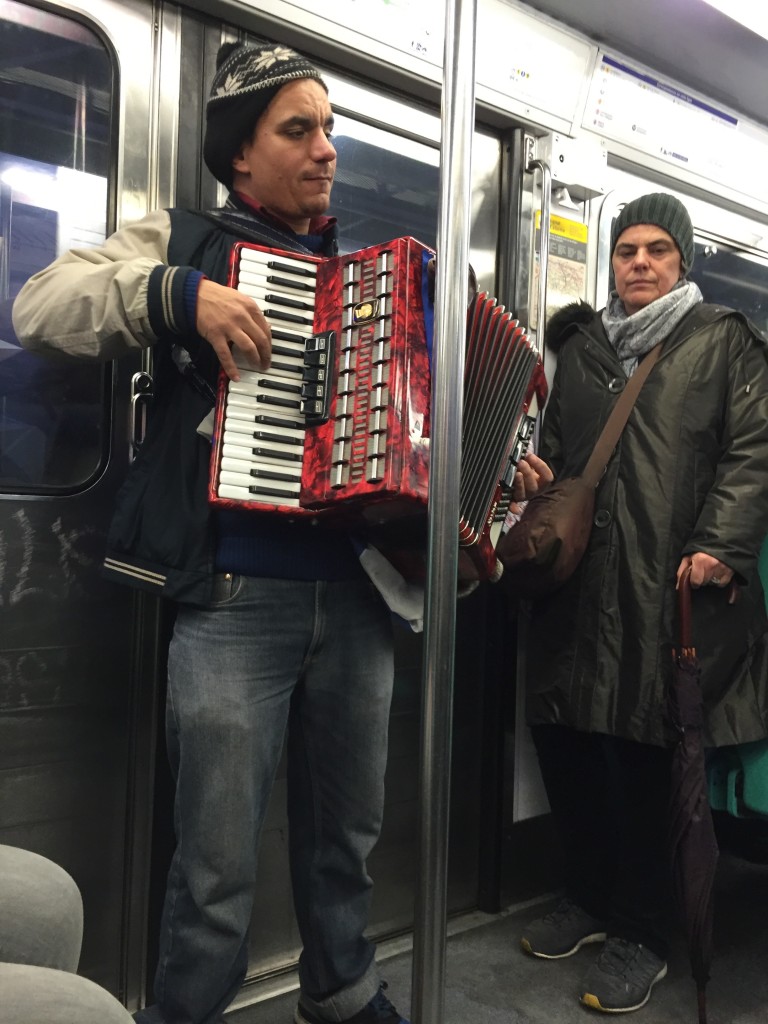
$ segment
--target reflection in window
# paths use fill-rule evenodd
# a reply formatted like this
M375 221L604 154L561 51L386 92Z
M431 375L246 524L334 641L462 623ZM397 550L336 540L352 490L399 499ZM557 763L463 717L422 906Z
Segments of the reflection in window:
M338 156L330 210L339 220L341 250L346 253L408 235L435 249L437 242L440 151L434 146L337 113L332 140ZM491 290L496 287L496 254L499 208L500 143L496 137L475 132L472 143L471 262L481 288ZM408 109L403 110L403 118L408 119Z
M337 153L337 166L333 189L332 212L338 217L341 231L340 244L343 251L352 252L364 247L408 235L431 247L436 244L439 173L439 152L431 147L338 115L335 120L333 143Z
M0 490L17 492L71 490L85 485L99 469L104 445L106 406L103 367L37 357L21 349L11 324L11 304L25 280L67 249L97 245L105 238L112 74L111 62L102 43L88 29L66 19L7 0L0 16Z
M687 276L698 284L706 302L721 304L742 312L764 333L768 332L768 264L721 245L703 244L696 243L693 269Z

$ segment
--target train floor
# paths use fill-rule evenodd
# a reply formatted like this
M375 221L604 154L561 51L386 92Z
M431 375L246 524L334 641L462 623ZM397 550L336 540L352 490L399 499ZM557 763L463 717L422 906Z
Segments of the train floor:
M580 978L590 964L596 948L588 945L568 959L547 961L524 955L518 944L522 924L552 906L553 897L513 907L498 915L473 914L451 924L447 943L443 1024L583 1024L612 1018L581 1006L577 993ZM754 864L728 854L721 855L715 894L715 955L707 996L709 1024L766 1024L768 1020L768 864ZM648 1004L630 1017L640 1024L697 1024L696 989L690 977L685 944L682 937L674 942L667 977L657 985ZM291 1024L296 998L295 984L289 978L281 995L227 1013L227 1024ZM410 951L404 949L390 956L384 946L381 967L389 986L388 993L403 1014L409 1011L412 962Z

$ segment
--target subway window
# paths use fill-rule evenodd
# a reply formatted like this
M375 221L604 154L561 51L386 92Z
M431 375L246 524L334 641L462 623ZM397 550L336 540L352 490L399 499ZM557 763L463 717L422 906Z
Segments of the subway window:
M721 304L738 310L750 318L762 332L768 331L768 266L763 259L721 244L696 242L693 268L688 277L699 285L706 302Z
M439 151L426 144L402 138L387 130L370 126L346 116L336 116L333 141L337 154L337 165L332 198L332 212L338 216L341 230L340 242L344 251L355 251L366 246L409 235L432 247L436 244L437 200L439 185Z
M435 249L437 243L440 151L436 143L428 141L426 131L423 141L350 116L336 114L333 141L338 156L330 211L339 218L341 251L349 252L404 236L410 236ZM500 143L497 137L476 131L473 137L472 168L471 241L470 260L481 288L491 290L497 288L496 273L497 229L499 210ZM404 120L415 117L414 112L404 107L402 114ZM427 116L420 115L419 127Z
M80 490L100 472L105 455L108 432L108 371L103 366L40 357L22 350L12 326L12 302L25 281L66 249L98 246L106 236L114 83L114 64L100 37L79 22L10 0L1 0L0 5L0 491L11 493L54 493Z

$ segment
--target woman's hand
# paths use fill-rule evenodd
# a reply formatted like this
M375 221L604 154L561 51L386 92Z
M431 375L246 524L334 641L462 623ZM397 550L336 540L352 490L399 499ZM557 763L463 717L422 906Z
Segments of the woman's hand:
M734 574L733 570L713 556L709 555L704 552L696 552L692 555L683 556L677 571L676 584L678 588L683 575L690 567L690 582L692 588L697 589L703 586L710 585L725 589L731 584ZM732 604L735 599L735 594L732 594L730 600Z
M532 497L547 484L554 480L554 475L548 464L530 451L525 457L518 462L512 488L513 496L513 501L518 502L526 500Z

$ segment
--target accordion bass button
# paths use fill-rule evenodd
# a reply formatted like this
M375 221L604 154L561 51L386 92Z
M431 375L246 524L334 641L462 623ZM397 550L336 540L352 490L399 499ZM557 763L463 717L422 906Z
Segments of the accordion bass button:
M371 410L383 410L388 408L389 402L389 389L385 386L376 386L371 390L370 405Z
M387 440L386 434L380 433L369 437L367 444L367 458L370 460L382 459L386 454Z
M388 362L380 362L375 365L373 373L371 377L372 385L375 388L383 387L389 383L390 369Z
M347 463L340 463L333 465L330 476L330 484L332 488L337 489L346 485L349 480L349 467Z
M337 379L337 395L343 395L354 394L356 379L356 373L352 371L340 374Z
M338 445L351 439L354 425L351 417L340 418L335 424L334 437L334 443Z
M368 426L368 430L370 434L386 433L387 423L387 408L377 408L372 410L369 416Z

